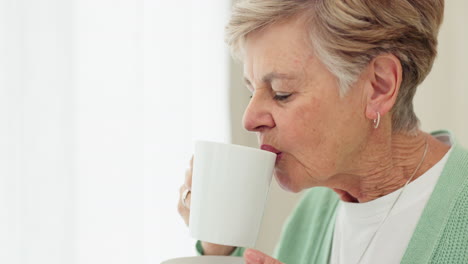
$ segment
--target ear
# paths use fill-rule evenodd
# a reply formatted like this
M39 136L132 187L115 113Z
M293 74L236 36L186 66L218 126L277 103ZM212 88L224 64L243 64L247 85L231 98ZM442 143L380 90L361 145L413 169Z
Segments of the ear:
M381 54L371 61L368 67L369 79L366 86L367 94L366 117L370 119L376 119L378 111L382 117L387 114L395 104L401 83L402 79L402 67L399 59L394 54Z

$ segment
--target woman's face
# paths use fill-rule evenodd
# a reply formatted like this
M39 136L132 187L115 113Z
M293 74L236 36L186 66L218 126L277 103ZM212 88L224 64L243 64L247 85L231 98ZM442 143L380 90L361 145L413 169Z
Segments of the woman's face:
M249 34L244 46L244 76L248 87L252 94L251 100L244 114L243 123L247 130L257 132L260 144L266 149L265 145L273 146L280 153L275 168L275 177L284 189L294 192L315 186L333 186L339 175L350 173L353 167L353 159L365 145L371 121L365 118L365 97L359 81L351 89L345 97L340 98L337 80L315 56L307 40L307 35L300 20L293 20L287 22L270 26L262 30Z

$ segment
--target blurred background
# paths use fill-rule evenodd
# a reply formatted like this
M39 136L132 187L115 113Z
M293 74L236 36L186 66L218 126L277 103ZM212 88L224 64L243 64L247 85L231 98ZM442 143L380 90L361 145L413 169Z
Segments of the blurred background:
M242 85L242 66L232 61L223 40L223 29L229 18L230 0L177 1L141 0L0 0L0 264L159 263L165 259L195 255L194 242L177 212L178 190L184 181L184 171L188 166L195 140L202 139L257 146L255 137L242 129L241 118L250 94ZM441 29L439 55L431 74L417 92L415 106L424 130L446 129L452 131L459 143L468 147L468 73L466 65L468 61L468 16L468 2L461 0L446 1L445 21ZM280 233L282 224L301 194L285 193L273 182L257 248L271 254Z

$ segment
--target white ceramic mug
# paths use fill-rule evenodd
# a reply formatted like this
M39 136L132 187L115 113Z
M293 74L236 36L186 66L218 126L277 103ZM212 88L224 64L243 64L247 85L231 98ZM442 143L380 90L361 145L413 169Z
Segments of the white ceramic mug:
M243 146L203 141L197 141L195 147L192 181L191 203L189 227L192 238L216 244L244 247L254 247L256 242L271 181L276 158L276 154L262 150Z

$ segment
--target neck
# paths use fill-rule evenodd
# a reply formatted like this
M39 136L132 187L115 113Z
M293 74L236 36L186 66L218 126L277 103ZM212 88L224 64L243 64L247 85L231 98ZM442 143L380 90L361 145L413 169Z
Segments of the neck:
M360 152L356 154L345 172L337 175L333 178L332 188L338 193L343 201L350 202L367 202L389 194L403 187L414 173L412 180L413 181L422 175L442 158L448 150L450 146L445 145L426 133L420 131L415 135L410 135L399 133L374 138L370 140ZM422 160L426 143L428 146L426 157Z

